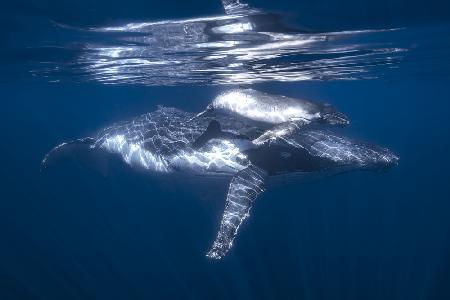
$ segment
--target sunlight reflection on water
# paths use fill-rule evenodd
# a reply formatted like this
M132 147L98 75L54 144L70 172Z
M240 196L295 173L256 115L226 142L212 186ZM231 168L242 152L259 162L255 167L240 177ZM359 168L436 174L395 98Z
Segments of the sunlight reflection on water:
M63 75L76 81L93 81L111 84L173 85L180 84L247 84L270 81L335 80L349 80L375 78L379 76L374 70L381 68L395 68L407 49L390 42L379 42L386 40L394 40L396 29L329 32L303 32L288 28L281 23L278 15L253 12L247 15L230 15L173 21L130 23L118 26L100 27L86 29L72 28L64 28L64 30L83 32L86 41L75 40L72 44L59 46L56 51L76 51L75 59L62 62L48 61L40 68L32 71L40 76L44 75L50 77Z

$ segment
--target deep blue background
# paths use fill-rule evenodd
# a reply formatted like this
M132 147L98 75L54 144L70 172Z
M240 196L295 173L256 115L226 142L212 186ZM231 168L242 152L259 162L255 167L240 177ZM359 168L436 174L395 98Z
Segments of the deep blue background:
M346 82L312 82L257 85L257 89L332 103L352 118L352 126L345 131L352 135L388 146L401 156L400 165L386 173L350 173L330 178L269 189L257 202L250 218L242 227L231 254L220 262L208 261L204 255L215 235L222 210L226 186L172 180L163 181L134 172L117 163L106 177L73 162L67 162L44 173L39 172L40 162L47 151L60 141L88 135L103 125L153 110L158 103L198 112L222 87L186 86L170 87L108 86L93 84L50 84L43 81L11 76L23 71L24 66L17 63L21 56L5 56L0 82L1 169L0 226L0 299L337 299L450 299L450 155L450 99L448 70L441 67L450 61L429 61L433 76L411 76L406 67L393 79ZM16 1L2 10L4 47L23 45L46 34L38 25L50 19L69 24L100 24L110 21L196 16L222 13L216 1L135 1L120 1ZM449 20L448 8L444 1L355 1L253 1L253 6L289 12L299 25L330 29L379 27L397 25L423 27Z

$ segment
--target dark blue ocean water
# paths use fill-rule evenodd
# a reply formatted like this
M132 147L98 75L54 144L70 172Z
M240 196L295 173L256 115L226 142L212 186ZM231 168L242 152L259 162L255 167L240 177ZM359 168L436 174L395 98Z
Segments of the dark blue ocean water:
M57 74L50 78L33 73L43 61L61 62L56 58L61 52L36 50L35 46L63 44L69 35L50 24L56 22L75 27L117 24L135 21L183 18L223 14L220 4L213 1L39 1L17 1L2 8L0 96L1 147L0 248L0 299L347 299L450 299L450 58L449 54L450 8L445 1L331 1L251 1L251 5L270 11L286 12L290 23L299 27L330 31L376 28L405 28L393 37L407 53L393 70L374 70L375 79L355 80L301 80L293 82L274 82L270 80L253 84L253 89L332 103L351 118L352 124L344 131L349 135L387 146L400 156L400 164L387 172L355 172L310 182L294 183L269 189L257 201L249 219L242 227L231 253L221 261L210 261L205 254L216 233L223 207L227 185L157 179L116 164L106 177L75 162L63 163L44 173L40 172L40 164L44 155L59 142L88 135L104 125L154 110L160 104L195 112L205 107L212 98L227 87L219 84L177 84L168 86L139 84L102 84L94 80L81 80L73 73ZM82 42L96 38L80 33Z

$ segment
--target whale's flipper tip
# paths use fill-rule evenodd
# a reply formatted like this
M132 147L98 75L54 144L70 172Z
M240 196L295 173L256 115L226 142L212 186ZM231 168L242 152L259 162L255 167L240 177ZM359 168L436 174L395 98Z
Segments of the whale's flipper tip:
M205 256L211 259L219 260L223 258L224 257L226 253L222 253L220 250L220 248L211 248Z

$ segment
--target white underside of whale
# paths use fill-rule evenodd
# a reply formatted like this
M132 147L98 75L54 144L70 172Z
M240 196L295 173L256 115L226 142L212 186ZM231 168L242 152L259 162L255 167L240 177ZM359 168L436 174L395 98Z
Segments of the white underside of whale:
M228 140L211 140L204 148L197 150L185 150L181 151L175 155L165 156L146 150L141 143L131 143L127 141L124 135L116 135L106 139L100 147L109 152L119 154L126 163L133 167L137 167L156 172L170 173L175 170L182 171L188 171L195 174L227 174L232 175L247 167L249 163L246 155L242 152L248 145Z

